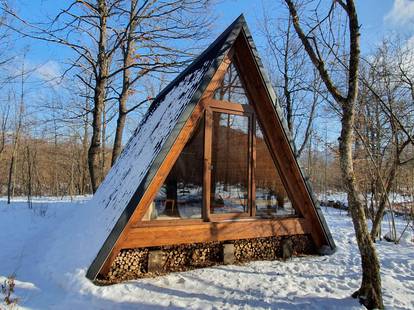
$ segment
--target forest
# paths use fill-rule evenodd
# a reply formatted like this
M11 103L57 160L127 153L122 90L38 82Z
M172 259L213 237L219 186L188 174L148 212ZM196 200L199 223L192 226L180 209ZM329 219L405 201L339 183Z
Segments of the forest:
M38 1L29 4L11 0L1 0L0 5L0 193L10 205L14 198L23 198L30 206L33 199L40 197L67 197L71 199L95 193L158 93L211 43L227 24L228 13L220 0L162 0L158 1L122 0L69 0L54 4ZM382 308L381 285L375 242L382 239L381 226L385 213L393 212L414 216L414 37L410 31L383 31L376 41L370 39L372 28L362 23L358 5L351 0L316 1L262 1L261 9L248 17L263 62L277 96L288 129L295 146L294 152L321 203L326 205L332 193L345 193L362 260L363 278L361 286L354 294L367 308ZM412 30L414 23L414 12L404 26ZM394 226L391 238L394 242L398 237ZM394 6L402 5L407 1L395 0ZM384 17L384 23L392 23L391 17Z
M1 83L0 120L0 194L11 196L73 196L93 193L111 166L152 100L168 81L196 56L198 52L212 39L211 32L216 17L211 13L215 1L171 1L167 3L128 1L115 1L95 7L83 1L76 1L48 20L32 20L23 16L11 3L3 2L0 24L1 43L0 79ZM361 56L361 66L354 146L354 157L359 185L366 196L373 192L372 199L379 200L378 195L386 184L386 191L409 195L413 194L414 171L412 135L413 131L414 69L411 41L399 34L390 33L374 48ZM314 188L318 193L343 190L338 162L338 142L335 136L339 131L340 112L307 57L306 52L294 32L291 19L285 16L276 18L264 12L258 21L257 31L263 42L263 57L297 149L297 155L311 180ZM347 55L343 48L346 38L344 17L334 11L329 26L326 22L319 27L333 27L342 32L340 38L334 38L332 32L321 38L323 46L318 52L331 58L330 67L338 75L342 74ZM30 63L31 45L20 46L16 42L23 39L30 44L58 47L65 56L57 70L55 61L38 64ZM104 19L97 19L105 12ZM321 33L329 29L319 28Z

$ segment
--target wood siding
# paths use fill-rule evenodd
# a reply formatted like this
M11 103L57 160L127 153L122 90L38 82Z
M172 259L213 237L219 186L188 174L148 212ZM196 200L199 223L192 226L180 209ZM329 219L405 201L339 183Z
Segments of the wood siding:
M266 220L248 219L236 221L209 222L193 224L162 225L162 223L158 226L148 226L134 227L130 229L128 235L122 244L122 248L135 248L161 246L181 244L187 244L204 242L234 240L264 237L306 234L311 231L305 220L301 218L286 218L274 220Z

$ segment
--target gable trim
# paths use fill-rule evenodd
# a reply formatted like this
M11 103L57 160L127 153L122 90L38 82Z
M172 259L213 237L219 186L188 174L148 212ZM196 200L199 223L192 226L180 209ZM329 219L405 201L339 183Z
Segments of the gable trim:
M245 24L241 33L244 37L246 43L251 56L250 59L253 59L256 69L258 72L261 79L261 83L256 83L259 85L263 85L268 99L271 103L272 108L280 126L290 151L291 158L293 158L292 162L295 167L294 169L298 171L300 175L300 178L303 183L310 203L315 212L316 218L320 226L325 239L330 250L323 249L323 252L328 253L332 253L336 251L336 246L316 198L315 198L310 184L303 170L300 166L295 156L295 145L290 135L285 119L281 116L283 114L278 103L277 98L263 65L261 61L249 30L246 24ZM272 146L272 153L276 152L275 151ZM245 86L249 89L248 85Z
M146 174L121 214L89 268L86 275L89 279L94 280L102 268L106 268L117 249L117 245L120 241L125 240L127 230L132 227L132 222L142 217L146 211L143 206L151 195L147 192L167 175L158 175L167 157L180 156L172 153L178 151L174 147L178 139L184 139L183 148L191 133L183 133L188 126L195 126L204 109L202 100L207 97L206 91L218 74L222 74L223 67L230 64L225 60L235 43L237 38L242 34L249 49L250 55L260 76L262 84L271 103L272 108L290 149L293 160L294 169L298 169L303 183L309 196L316 215L319 219L319 223L326 239L332 249L336 248L319 208L313 199L312 193L294 156L292 145L286 128L281 117L280 110L277 106L275 94L265 73L243 16L240 16L222 35L186 69L165 88L156 98L143 119L142 124L148 119L166 95L187 76L200 67L206 64L206 69L193 95L180 114L174 127L151 164Z
M197 104L200 100L211 81L218 70L225 57L232 47L235 40L238 36L243 26L244 19L241 15L224 33L181 74L168 85L165 90L161 92L147 112L143 119L143 123L151 115L157 104L168 92L188 74L195 68L199 67L203 59L211 57L211 61L207 70L195 93L179 117L175 126L156 157L143 180L140 184L124 210L87 271L86 276L89 280L94 280L104 266L105 263L114 249L118 240L123 233L132 216L140 203L143 197L153 180L162 163L174 144L185 124L192 114Z

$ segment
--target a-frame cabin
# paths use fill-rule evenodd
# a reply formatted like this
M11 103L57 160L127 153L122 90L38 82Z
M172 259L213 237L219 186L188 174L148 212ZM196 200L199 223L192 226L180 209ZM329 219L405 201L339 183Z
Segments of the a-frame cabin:
M273 90L260 60L243 16L240 16L185 70L157 96L112 169L99 188L90 205L100 212L93 221L99 221L100 230L95 232L101 235L99 249L87 272L87 277L93 281L99 275L106 275L120 252L131 249L146 249L144 254L139 256L148 265L148 250L185 245L213 245L216 255L224 257L216 250L226 244L236 244L257 240L271 247L282 246L289 236L295 236L288 246L295 250L295 241L307 243L308 252L319 253L329 253L335 250L335 245L325 221L294 155L293 147ZM238 246L238 252L243 251L243 247ZM281 253L279 248L271 253Z

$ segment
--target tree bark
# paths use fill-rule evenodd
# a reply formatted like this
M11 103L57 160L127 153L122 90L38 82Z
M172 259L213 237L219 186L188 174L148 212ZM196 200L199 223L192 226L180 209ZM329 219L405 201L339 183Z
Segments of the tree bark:
M96 84L94 90L94 106L92 116L93 116L92 125L92 132L91 143L88 152L88 162L92 188L93 193L95 193L101 182L100 166L100 158L102 127L102 118L103 110L105 107L106 89L109 67L109 57L106 52L107 40L107 5L105 0L98 0L98 8L100 16L100 28L98 48L99 47L96 77Z
M379 202L378 208L379 209L374 212L375 215L372 224L371 233L371 237L374 242L376 238L378 238L381 226L382 220L384 216L385 208L387 206L387 202L388 196L390 193L392 185L394 182L395 177L397 169L397 165L393 164L389 173L387 184L385 189L386 190L381 193L381 198Z
M362 273L362 281L360 289L352 294L354 298L358 297L361 303L365 305L368 309L379 308L383 309L381 289L380 266L378 257L375 247L368 230L367 222L361 197L357 185L354 171L352 155L353 128L354 118L354 104L343 104L343 116L341 122L342 128L339 143L341 171L348 197L348 203L351 216L355 231L357 242L361 257Z
M400 158L400 155L398 147L398 143L395 142L396 138L395 136L396 132L393 132L393 139L395 144L394 157L390 170L388 172L388 176L385 184L383 187L382 180L379 175L378 182L379 183L378 187L381 186L382 190L382 194L380 200L380 202L376 211L371 230L371 237L374 243L380 232L380 228L385 210L388 200L389 194L392 188L397 172L399 162Z
M353 131L355 120L355 107L358 94L359 59L360 55L360 35L358 18L354 2L353 0L340 1L338 0L332 3L340 5L347 15L349 19L349 61L347 73L348 79L347 83L348 89L346 95L343 95L333 82L320 55L309 41L309 37L303 32L299 22L299 17L295 6L291 0L285 0L292 18L294 27L302 43L312 62L318 71L324 83L331 95L340 106L342 110L341 126L342 126L339 142L340 162L341 173L348 197L348 204L356 236L357 242L361 257L362 273L362 281L360 289L351 295L355 298L359 298L360 302L370 309L376 308L383 309L383 305L381 288L380 265L377 253L373 242L369 233L361 195L357 185L353 164Z
M122 102L121 104L121 99L119 103L119 108L120 110L118 116L115 135L114 143L112 153L111 166L113 166L116 160L119 156L122 150L122 145L123 133L126 121L127 114L123 112L122 113L121 107L125 104Z
M10 204L11 202L12 193L13 181L13 175L15 159L15 152L13 149L13 152L10 163L8 177L7 197L7 203Z
M82 145L82 149L79 167L81 173L80 174L80 194L84 196L87 190L88 180L88 131L89 121L88 112L90 108L89 101L89 100L86 96L85 103L85 110L86 112L83 121L83 130Z
M106 163L105 165L106 153L106 132L107 120L107 116L105 106L103 107L102 118L102 126L101 135L102 133L101 142L101 159L100 167L101 165L100 174L100 180L103 180L105 176L105 171Z
M137 9L137 0L131 0L130 13L130 20L127 38L123 52L123 66L124 66L122 82L122 88L121 93L118 99L118 116L112 153L111 166L113 166L116 160L121 152L122 148L122 142L124 129L126 121L127 113L127 102L129 95L131 84L131 72L130 68L133 62L133 55L135 47L134 33L137 24L135 16Z
M100 178L100 156L101 142L102 120L102 115L104 102L105 92L103 89L105 83L99 82L95 91L94 100L94 104L92 126L92 134L90 146L88 152L88 162L92 188L93 193L95 193L101 181Z

